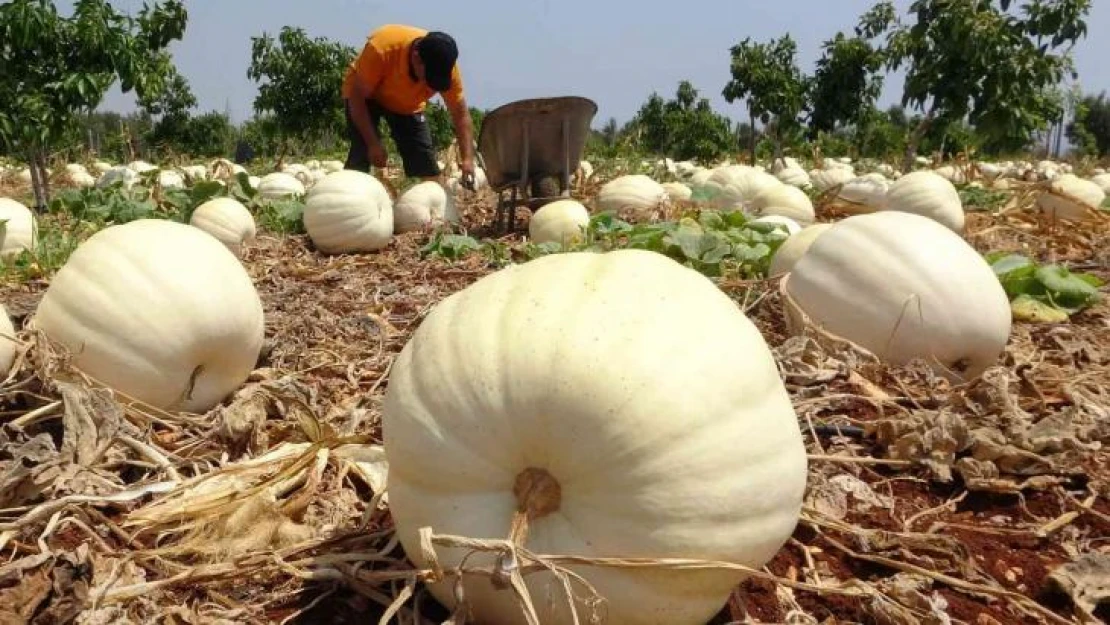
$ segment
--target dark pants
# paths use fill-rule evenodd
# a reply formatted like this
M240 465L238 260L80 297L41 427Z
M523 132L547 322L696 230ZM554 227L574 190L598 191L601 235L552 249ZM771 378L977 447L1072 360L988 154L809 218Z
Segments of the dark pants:
M403 161L405 175L411 177L431 177L439 175L440 171L429 128L424 114L406 115L394 113L383 108L376 101L369 100L363 102L370 114L372 130L380 140L380 121L384 117ZM355 125L350 112L351 100L345 100L345 108L348 136L351 145L344 168L366 172L370 171L368 149L362 136Z

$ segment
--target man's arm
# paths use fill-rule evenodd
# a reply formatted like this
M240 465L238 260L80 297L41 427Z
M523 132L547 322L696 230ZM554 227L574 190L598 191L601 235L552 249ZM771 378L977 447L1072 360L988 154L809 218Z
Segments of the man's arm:
M464 91L461 72L457 64L452 72L452 83L450 88L441 95L451 115L460 152L461 161L460 166L464 175L473 175L475 170L474 155L474 134L472 122Z
M461 97L456 100L450 100L448 104L452 119L462 162L473 166L474 161L473 136L473 124L465 98Z
M372 87L368 85L361 76L356 73L352 77L351 88L352 98L350 103L350 111L352 119L357 129L362 136L368 149L372 153L376 150L382 149L379 139L372 129L371 117L365 102L370 99L373 94Z

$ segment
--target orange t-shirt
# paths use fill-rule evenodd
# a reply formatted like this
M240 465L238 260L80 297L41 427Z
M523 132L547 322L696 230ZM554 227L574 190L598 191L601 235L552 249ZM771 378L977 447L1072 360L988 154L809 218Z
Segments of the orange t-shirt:
M369 86L373 99L386 109L399 114L413 114L424 111L426 102L437 93L421 81L414 78L410 60L411 45L414 40L427 34L427 30L409 26L392 24L381 27L370 35L362 51L353 61L347 71L342 88L343 98L351 98L351 80L356 74ZM448 105L462 103L463 87L459 67L457 62L453 69L451 87L441 95Z

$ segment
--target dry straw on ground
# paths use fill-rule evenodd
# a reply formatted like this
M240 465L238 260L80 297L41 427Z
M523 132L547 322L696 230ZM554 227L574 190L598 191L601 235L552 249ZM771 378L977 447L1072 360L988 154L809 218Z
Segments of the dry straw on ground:
M14 372L0 388L0 623L254 623L443 622L451 617L422 590L420 582L460 572L412 568L391 529L377 414L393 358L434 303L491 271L479 255L452 264L418 257L423 235L412 233L381 254L329 258L314 253L304 237L262 238L244 259L266 303L268 341L260 368L228 404L202 416L156 412L88 384L43 337L21 332L24 350ZM720 283L751 315L772 345L796 407L811 454L810 488L799 529L775 559L741 586L715 623L1089 623L1106 614L1110 495L1110 311L1104 303L1062 325L1017 325L1003 360L975 383L952 388L920 365L887 368L859 350L830 350L813 336L787 338L776 284L730 280ZM1000 216L971 214L968 239L982 249L1010 249L1080 264L1108 279L1107 229L1056 228L1051 237L1035 213L1010 209ZM554 571L576 595L590 592L566 567L586 563L572 554L534 554L499 537L442 536L426 533L426 549L461 545L511 558L515 571L476 566L469 571L519 589L519 576L540 569ZM18 323L33 311L44 284L6 286L4 300ZM640 561L619 559L589 561L593 566L733 566L689 561ZM489 197L467 207L474 223L491 221Z

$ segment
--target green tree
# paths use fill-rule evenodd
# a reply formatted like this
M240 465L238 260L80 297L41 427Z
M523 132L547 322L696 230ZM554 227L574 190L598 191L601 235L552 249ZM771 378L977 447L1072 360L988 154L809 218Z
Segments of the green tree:
M197 105L197 101L186 78L178 72L176 68L171 69L165 80L165 88L159 93L139 98L138 103L141 110L155 120L152 128L141 136L162 151L173 151L183 149L179 144L189 131L190 111Z
M1019 3L1009 0L914 0L908 9L914 23L895 22L887 40L887 68L895 69L905 66L906 74L902 103L925 113L907 141L903 165L908 168L924 135L934 126L946 126L966 119L984 141L1011 143L1025 141L1060 117L1062 103L1047 90L1060 82L1071 68L1070 47L1087 32L1085 18L1090 8L1091 0L1035 0ZM879 6L893 8L892 2L881 2Z
M753 43L749 37L731 48L730 79L721 93L730 104L738 99L746 99L752 128L757 117L767 128L774 142L776 158L781 156L783 143L801 129L800 115L807 110L810 80L798 69L795 60L797 45L789 34L766 43ZM753 134L753 140L749 147L753 163L757 155ZM768 126L773 119L775 124Z
M1096 95L1086 95L1078 102L1073 120L1067 127L1066 133L1069 141L1076 145L1078 150L1082 153L1104 157L1110 154L1110 103L1104 91Z
M434 144L437 150L447 149L456 138L452 119L449 110L438 101L433 100L428 103L425 110L425 115ZM471 106L469 110L476 139L480 131L481 125L485 113L480 109Z
M710 161L728 152L733 144L733 133L730 120L714 111L708 99L701 96L690 82L683 80L678 85L674 98L666 101L656 93L652 93L636 114L631 123L639 134L639 148L657 155L666 155L680 160L693 159Z
M882 92L883 78L880 72L885 61L884 50L871 42L877 35L888 28L896 16L891 5L881 4L864 14L856 28L854 38L841 33L824 43L822 57L818 60L811 84L810 138L815 138L823 132L833 132L840 125L856 126L857 150L863 151L871 123L879 120L875 104Z
M171 0L144 6L135 18L118 13L104 0L76 0L72 17L61 17L54 3L46 0L12 0L0 6L0 144L7 152L25 155L31 169L37 209L44 210L50 195L45 182L45 151L73 131L79 120L97 107L110 87L118 80L123 93L136 92L140 99L156 98L163 89L173 67L166 49L170 43L183 37L188 15L181 0Z
M276 40L268 34L252 38L252 58L247 73L247 77L261 84L253 105L256 113L273 113L273 128L281 138L280 163L293 140L316 139L327 133L341 132L346 125L341 89L345 73L358 52L353 47L321 37L310 39L303 29L286 26L282 28Z

